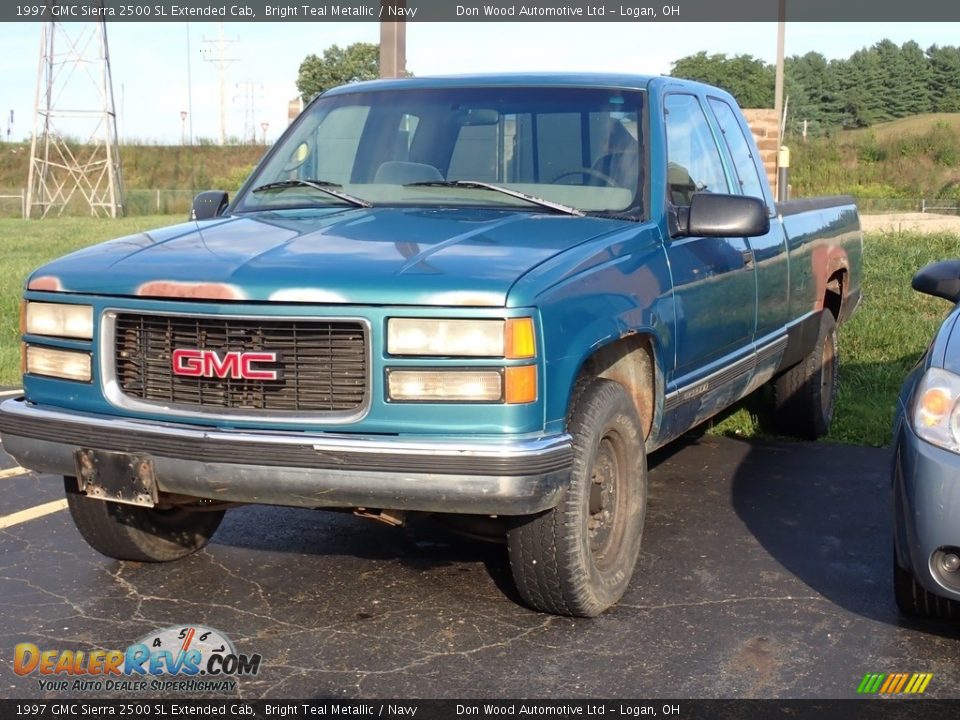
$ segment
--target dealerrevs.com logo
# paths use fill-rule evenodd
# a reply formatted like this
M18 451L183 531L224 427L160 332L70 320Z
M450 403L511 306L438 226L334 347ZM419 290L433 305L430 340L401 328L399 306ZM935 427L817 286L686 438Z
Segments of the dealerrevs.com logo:
M124 650L95 650L85 651L42 649L33 643L16 644L14 655L14 671L18 676L38 675L39 689L43 691L108 691L153 693L160 692L231 692L237 688L237 677L258 675L262 658L260 654L238 654L230 640L222 632L200 625L170 627L148 634Z

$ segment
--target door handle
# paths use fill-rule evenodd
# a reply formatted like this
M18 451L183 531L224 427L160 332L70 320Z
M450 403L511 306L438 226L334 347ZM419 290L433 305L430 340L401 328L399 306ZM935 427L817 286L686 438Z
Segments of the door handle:
M752 250L749 249L742 251L743 264L744 269L751 270L754 268L755 263L755 259Z

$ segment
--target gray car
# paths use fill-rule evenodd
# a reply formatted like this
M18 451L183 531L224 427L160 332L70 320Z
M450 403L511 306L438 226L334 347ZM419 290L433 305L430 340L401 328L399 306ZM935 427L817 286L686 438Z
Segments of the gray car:
M960 620L960 322L960 263L959 259L931 264L919 271L913 279L913 289L948 300L956 305L941 325L927 350L902 387L894 425L893 462L894 542L893 576L896 600L901 612L908 615Z

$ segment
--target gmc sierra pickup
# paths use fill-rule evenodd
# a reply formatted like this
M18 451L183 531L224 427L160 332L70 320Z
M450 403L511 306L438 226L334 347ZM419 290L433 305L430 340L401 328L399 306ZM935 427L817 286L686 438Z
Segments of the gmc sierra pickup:
M848 197L775 203L748 127L732 97L717 88L670 78L629 75L502 75L369 82L336 88L316 98L264 158L231 202L218 190L198 195L190 222L97 245L48 263L27 278L23 311L24 396L0 404L0 430L5 450L29 469L64 476L69 509L81 535L99 552L120 560L171 561L205 546L231 504L250 503L349 509L393 523L427 512L472 534L505 539L513 575L523 600L540 611L593 617L621 598L637 562L646 508L646 455L769 382L783 431L812 439L826 432L832 418L838 375L837 326L851 315L860 300L862 240L856 209Z

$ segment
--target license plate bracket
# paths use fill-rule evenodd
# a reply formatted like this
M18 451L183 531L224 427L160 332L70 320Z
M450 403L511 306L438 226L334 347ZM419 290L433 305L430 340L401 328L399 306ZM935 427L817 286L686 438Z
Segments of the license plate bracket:
M74 452L79 487L88 497L127 504L154 508L157 502L157 488L153 460L150 456L91 449L79 449Z

